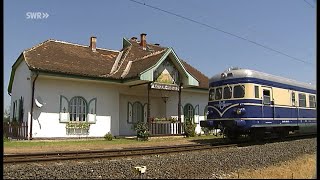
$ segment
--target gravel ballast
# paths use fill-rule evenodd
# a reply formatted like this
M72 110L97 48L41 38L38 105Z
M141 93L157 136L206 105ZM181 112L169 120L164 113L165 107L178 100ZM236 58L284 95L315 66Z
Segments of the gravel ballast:
M38 163L14 164L4 164L3 175L3 179L23 179L27 178L38 179L119 179L152 178L159 178L163 179L184 178L223 178L232 172L236 172L240 168L251 169L255 169L294 159L305 154L316 154L316 138L307 139L250 146L242 147L225 148L199 151L170 154L151 155L147 156L135 157L116 159L102 159L71 161L50 162ZM146 173L142 176L133 170L137 166L146 166Z

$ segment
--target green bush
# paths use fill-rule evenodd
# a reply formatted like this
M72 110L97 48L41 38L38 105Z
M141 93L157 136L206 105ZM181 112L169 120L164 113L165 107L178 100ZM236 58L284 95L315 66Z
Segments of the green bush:
M201 127L201 129L204 133L206 135L210 135L212 132L213 128L211 127Z
M106 134L105 133L104 139L110 141L112 141L113 137L111 133L110 132Z
M185 136L188 137L194 137L196 136L195 127L196 129L196 124L193 123L192 120L188 119L186 119L185 126L184 131L185 129Z
M139 122L134 124L133 123L133 128L136 132L137 134L137 138L138 140L142 140L144 141L148 140L148 139L150 135L147 123Z
M3 142L8 142L9 140L9 139L5 133L3 136Z

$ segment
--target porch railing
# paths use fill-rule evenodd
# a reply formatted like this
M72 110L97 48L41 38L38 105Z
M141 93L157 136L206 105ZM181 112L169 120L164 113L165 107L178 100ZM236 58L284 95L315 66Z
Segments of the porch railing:
M170 135L183 135L184 133L184 123L178 122L173 123L169 122L153 122L149 123L149 130L151 134L151 136Z
M14 139L28 139L28 126L27 122L3 122L3 133L4 137L6 137Z

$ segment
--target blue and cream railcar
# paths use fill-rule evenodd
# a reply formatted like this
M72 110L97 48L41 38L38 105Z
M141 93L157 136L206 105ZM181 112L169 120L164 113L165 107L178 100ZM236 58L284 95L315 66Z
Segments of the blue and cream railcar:
M228 138L235 138L242 134L247 134L256 137L261 137L268 133L272 133L284 136L291 131L296 131L301 133L308 132L316 132L316 88L306 83L299 82L285 78L247 69L230 69L220 74L213 76L209 81L209 96L207 120L200 122L201 127L213 127L221 130Z

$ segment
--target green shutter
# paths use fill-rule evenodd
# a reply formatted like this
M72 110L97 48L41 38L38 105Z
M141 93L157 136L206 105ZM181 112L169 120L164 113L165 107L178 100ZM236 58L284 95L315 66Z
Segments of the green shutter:
M128 123L132 123L132 103L128 102L127 109L127 121Z
M60 106L59 113L60 111L59 116L59 122L69 122L69 117L70 115L68 111L69 102L67 98L65 96L61 95L60 96Z
M194 111L194 121L197 125L199 122L199 104L195 106Z
M148 105L146 102L143 107L143 115L144 123L147 123L147 117L148 119L147 115Z
M97 98L95 98L91 99L88 103L87 114L87 121L90 123L95 123L96 121L97 102Z

